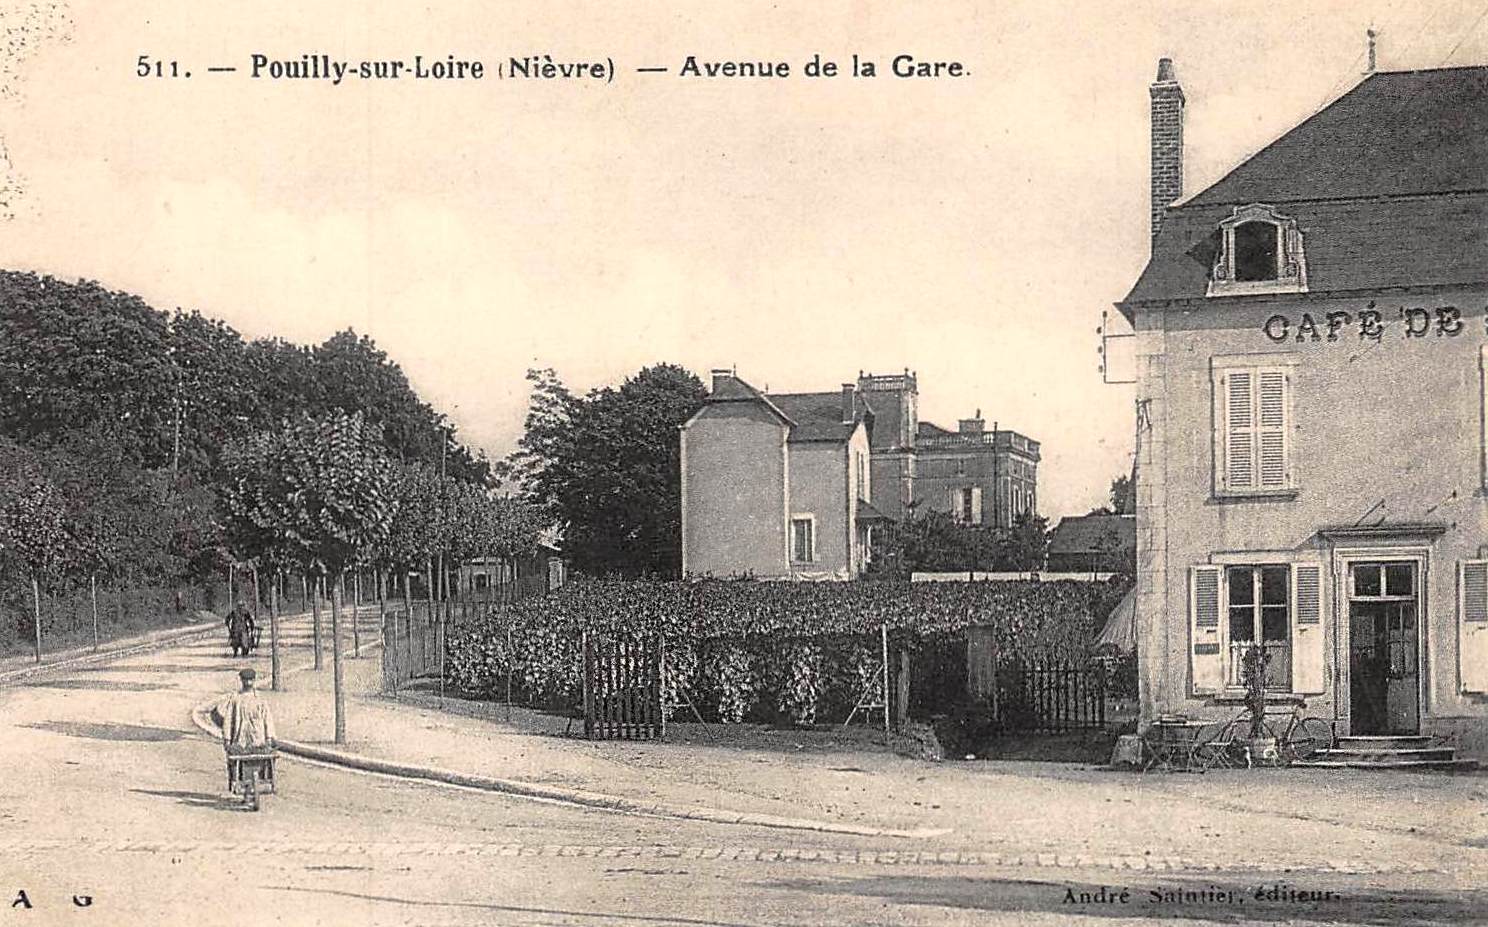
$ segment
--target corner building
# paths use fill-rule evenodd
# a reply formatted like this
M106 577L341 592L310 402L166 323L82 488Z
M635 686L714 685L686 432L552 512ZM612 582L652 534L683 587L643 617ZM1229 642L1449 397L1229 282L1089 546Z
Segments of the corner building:
M1303 703L1308 714L1333 720L1338 734L1452 734L1465 755L1488 757L1488 115L1488 67L1376 73L1197 195L1181 199L1185 96L1166 58L1152 87L1152 255L1120 309L1135 330L1137 350L1137 628L1142 719L1168 713L1223 719L1241 708L1240 656L1255 645L1270 654L1265 684L1277 703Z

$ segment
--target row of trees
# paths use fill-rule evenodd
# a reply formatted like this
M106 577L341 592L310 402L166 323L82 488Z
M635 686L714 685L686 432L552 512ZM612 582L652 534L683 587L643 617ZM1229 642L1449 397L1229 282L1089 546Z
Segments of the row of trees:
M228 536L223 496L228 484L227 459L236 447L277 431L283 421L302 416L320 420L341 409L375 431L380 450L391 464L437 470L458 484L482 490L494 482L488 462L456 441L452 425L416 395L403 373L372 341L347 330L316 346L294 345L279 339L246 340L226 324L191 311L161 312L137 297L88 282L73 283L28 273L0 271L0 607L14 618L15 638L39 647L42 634L56 632L61 610L111 588L118 611L104 619L106 633L129 622L149 627L165 619L159 604L175 599L177 612L205 592L208 602L222 574L245 558ZM126 602L140 613L126 617Z
M343 579L349 570L374 569L379 603L386 603L389 576L403 576L405 597L408 572L418 570L432 578L435 559L462 562L476 556L516 556L533 548L542 525L529 508L496 496L488 487L456 479L429 466L394 462L387 454L380 425L368 423L362 415L336 410L319 417L301 413L288 419L277 429L259 433L229 448L224 456L226 543L235 559L276 576L293 571L312 576L331 589L331 635L336 743L345 739L341 620ZM274 688L280 688L277 600L271 591L271 663ZM318 606L312 631L316 668L322 665Z

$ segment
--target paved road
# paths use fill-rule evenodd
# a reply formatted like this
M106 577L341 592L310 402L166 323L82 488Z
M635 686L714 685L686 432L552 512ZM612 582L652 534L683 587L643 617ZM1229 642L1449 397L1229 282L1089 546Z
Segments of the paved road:
M1194 923L1278 922L1480 923L1488 901L1471 874L1352 876L1332 874L1119 871L1037 856L981 856L930 842L858 838L629 816L293 763L282 768L283 794L268 798L261 814L243 813L223 797L221 748L194 731L187 712L205 697L232 689L238 666L220 641L209 640L68 671L58 670L0 692L0 924L574 924L1047 924L1141 922L1172 916ZM1295 889L1340 893L1314 906L1286 898ZM293 666L308 659L302 626L290 632ZM1127 902L1103 900L1102 888L1131 888ZM1275 901L1253 896L1276 886Z

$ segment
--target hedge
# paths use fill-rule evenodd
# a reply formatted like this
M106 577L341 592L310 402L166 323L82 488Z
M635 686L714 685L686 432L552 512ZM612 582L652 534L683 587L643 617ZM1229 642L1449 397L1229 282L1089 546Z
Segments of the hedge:
M658 635L666 641L669 690L683 690L707 712L727 721L787 719L799 723L846 716L868 686L876 686L880 663L880 627L887 626L897 648L928 637L960 636L970 624L990 627L999 652L1024 656L1085 657L1097 623L1126 591L1117 585L1068 582L998 581L927 583L804 583L714 580L683 582L576 580L551 595L497 608L455 631L449 640L448 675L457 686L482 697L503 697L509 672L515 693L528 703L557 708L571 707L581 691L581 633Z

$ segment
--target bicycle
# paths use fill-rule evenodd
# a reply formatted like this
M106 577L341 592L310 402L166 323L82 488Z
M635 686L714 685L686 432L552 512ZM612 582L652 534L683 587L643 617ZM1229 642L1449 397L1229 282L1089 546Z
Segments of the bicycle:
M1260 738L1275 741L1277 754L1269 760L1264 754L1260 759L1253 755L1252 744L1257 738L1252 737L1254 713L1248 706L1230 720L1210 742L1207 755L1217 764L1231 760L1237 766L1242 759L1247 769L1259 763L1269 765L1287 765L1311 759L1323 750L1331 749L1335 742L1333 726L1324 719L1305 715L1303 706L1298 705L1280 710L1266 710L1259 721ZM1280 717L1284 711L1287 720L1285 727L1279 731L1268 719Z

